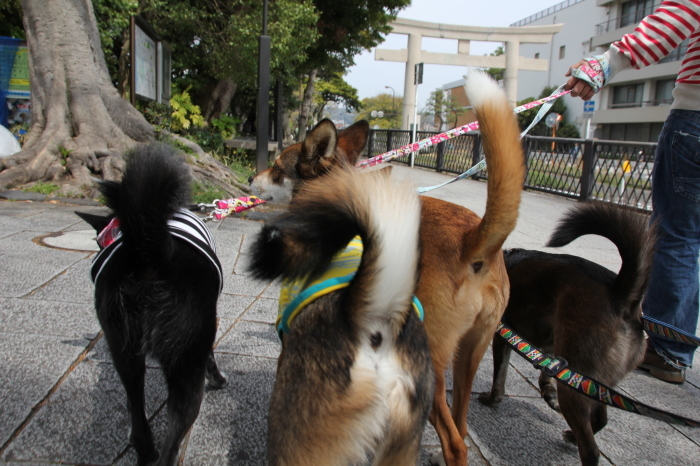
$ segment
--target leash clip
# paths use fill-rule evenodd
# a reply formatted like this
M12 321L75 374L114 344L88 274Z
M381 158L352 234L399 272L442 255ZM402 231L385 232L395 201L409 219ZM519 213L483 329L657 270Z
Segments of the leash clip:
M568 366L568 362L563 358L557 358L549 354L545 354L541 363L537 365L537 368L541 370L544 374L550 377L555 377L564 369Z

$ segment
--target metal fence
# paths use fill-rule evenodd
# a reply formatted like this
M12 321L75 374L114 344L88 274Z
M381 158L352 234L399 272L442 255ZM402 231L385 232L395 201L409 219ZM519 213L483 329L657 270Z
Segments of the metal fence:
M581 200L593 199L625 205L647 211L651 211L651 175L656 147L656 143L558 138L525 136L522 141L526 159L527 173L524 188ZM460 174L473 166L483 157L480 135L475 131L424 149L414 155L414 165L439 171ZM375 156L411 143L411 132L396 130L371 130L367 152L368 157ZM420 140L438 133L434 132L418 132L416 139ZM410 155L394 159L399 163L409 164ZM476 175L474 179L487 179L488 173L484 171Z

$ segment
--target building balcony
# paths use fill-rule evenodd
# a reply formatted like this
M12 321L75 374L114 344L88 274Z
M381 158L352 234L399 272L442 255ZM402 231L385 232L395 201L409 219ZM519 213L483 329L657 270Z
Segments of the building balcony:
M597 125L602 124L629 123L645 123L664 122L670 111L670 101L648 101L639 103L627 104L619 104L614 108L610 108L596 111L591 123ZM669 102L664 104L661 102Z

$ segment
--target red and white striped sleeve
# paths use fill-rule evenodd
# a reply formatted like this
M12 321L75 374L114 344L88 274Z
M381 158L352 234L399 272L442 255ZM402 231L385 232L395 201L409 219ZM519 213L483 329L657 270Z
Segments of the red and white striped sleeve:
M700 68L700 17L700 0L665 0L657 8L654 13L644 18L632 33L626 35L619 41L613 43L612 47L616 49L628 59L633 67L637 69L650 65L659 61L677 47L684 39L689 38L689 47L682 65L678 81L682 79L684 74L694 75L698 80L698 68Z

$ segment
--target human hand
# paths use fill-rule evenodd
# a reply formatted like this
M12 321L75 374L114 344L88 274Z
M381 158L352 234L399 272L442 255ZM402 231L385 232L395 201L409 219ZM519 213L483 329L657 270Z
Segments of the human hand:
M571 70L580 68L583 64L588 64L587 60L581 60L570 67L565 76L569 78L565 85L565 90L571 90L571 97L580 97L585 101L590 100L595 94L590 84L583 80L572 76L571 74Z
M565 76L570 77L565 86L565 90L571 90L572 97L580 97L584 100L589 100L603 87L610 77L610 69L608 61L604 55L586 58L571 66Z

